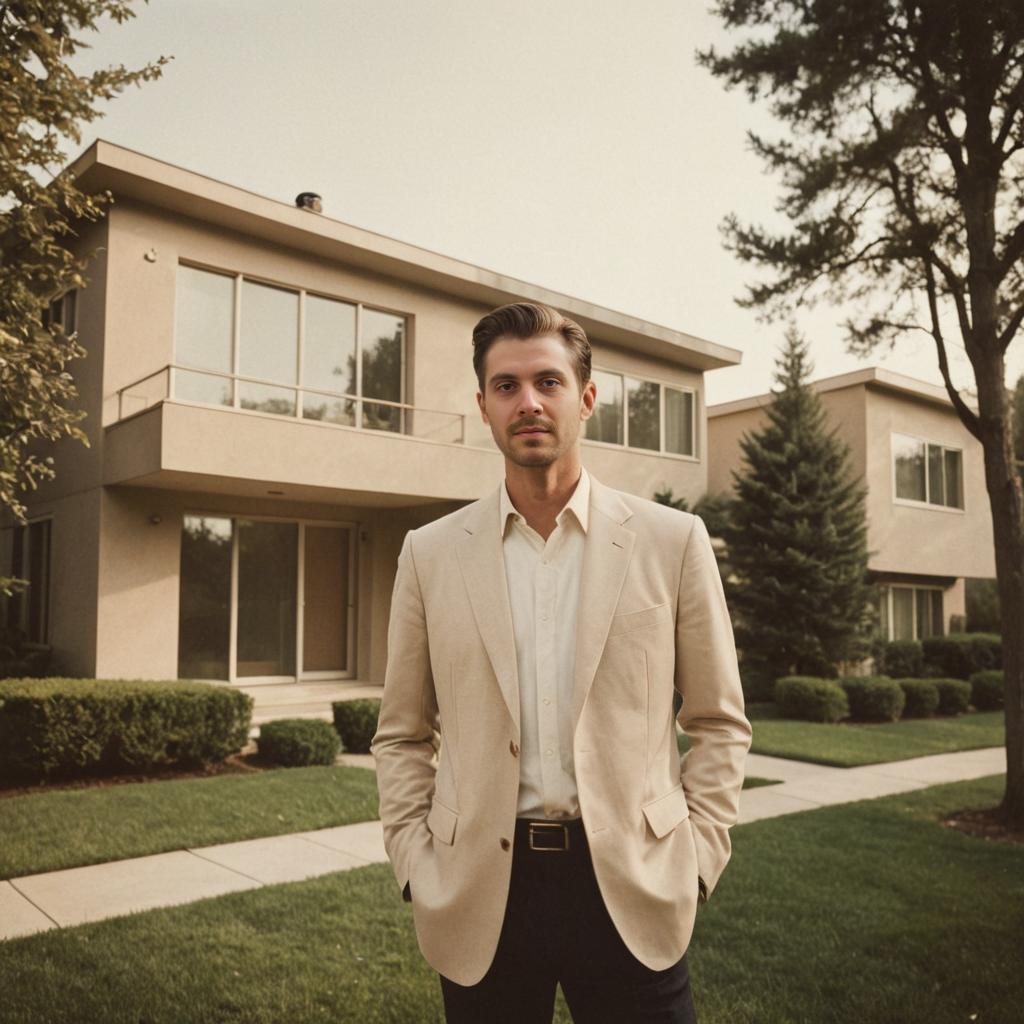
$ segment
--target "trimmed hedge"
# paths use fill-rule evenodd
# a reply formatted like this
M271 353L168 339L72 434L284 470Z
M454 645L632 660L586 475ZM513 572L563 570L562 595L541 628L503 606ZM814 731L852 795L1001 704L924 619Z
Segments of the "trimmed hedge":
M784 717L815 722L834 723L847 716L849 712L848 699L842 688L834 681L814 677L800 676L790 676L777 679L774 689L775 701L779 711Z
M921 642L917 640L894 640L880 643L876 660L879 673L888 677L921 678L924 667L924 654Z
M337 701L332 703L334 726L342 740L345 750L355 753L369 753L371 741L376 732L381 703L379 698L364 698L345 701Z
M168 767L192 768L221 761L247 744L254 699L240 690L206 683L179 681L111 680L50 678L0 680L0 777L15 779L40 779L151 770Z
M971 684L964 680L939 678L931 680L938 690L939 696L938 715L957 715L967 711L971 700Z
M941 677L967 680L977 671L1000 668L1002 661L1001 639L997 634L974 633L952 633L947 636L926 637L922 642L925 663L930 670L929 675L933 673Z
M971 676L969 681L971 689L971 702L977 710L997 710L1003 708L1005 699L1004 682L1004 671L999 669L977 671Z
M933 680L915 678L897 679L898 685L902 688L905 698L905 703L903 711L903 718L913 718L928 717L936 712L939 706L939 692Z
M290 718L274 720L261 725L257 743L260 756L286 767L295 767L315 765L332 765L341 749L341 740L331 723L317 719Z
M846 695L849 703L852 719L864 721L895 721L899 719L905 706L905 694L899 683L885 676L873 677L845 677L839 681Z

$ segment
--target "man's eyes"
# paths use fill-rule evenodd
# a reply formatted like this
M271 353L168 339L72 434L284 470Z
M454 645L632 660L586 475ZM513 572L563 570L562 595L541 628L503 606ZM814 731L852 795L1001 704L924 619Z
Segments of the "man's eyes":
M541 385L552 389L561 385L561 381L556 378L550 378L540 381ZM506 392L515 388L515 383L508 381L497 383L496 388L499 391Z

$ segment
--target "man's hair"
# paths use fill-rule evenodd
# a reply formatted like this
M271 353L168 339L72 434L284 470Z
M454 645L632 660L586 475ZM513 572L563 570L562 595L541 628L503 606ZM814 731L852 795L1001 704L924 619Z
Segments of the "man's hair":
M473 331L473 364L481 392L484 392L484 369L487 351L499 337L508 336L526 340L548 333L559 334L569 352L581 392L591 378L591 345L582 327L550 306L537 303L519 302L502 306L489 313L479 321Z

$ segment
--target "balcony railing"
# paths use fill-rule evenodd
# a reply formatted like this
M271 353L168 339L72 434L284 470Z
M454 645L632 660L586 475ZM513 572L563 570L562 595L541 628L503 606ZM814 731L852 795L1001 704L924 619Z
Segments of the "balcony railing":
M427 409L393 401L273 381L242 375L169 364L117 391L117 417L119 421L171 398L193 403L266 413L360 429L381 431L452 443L465 443L465 414Z

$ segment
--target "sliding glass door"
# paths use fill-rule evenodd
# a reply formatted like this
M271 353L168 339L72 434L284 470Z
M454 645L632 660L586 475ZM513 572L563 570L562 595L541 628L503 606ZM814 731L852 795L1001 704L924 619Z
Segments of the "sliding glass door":
M193 515L184 516L182 540L179 627L179 678L215 679L241 683L280 682L350 677L354 620L354 530L352 526L271 519Z

